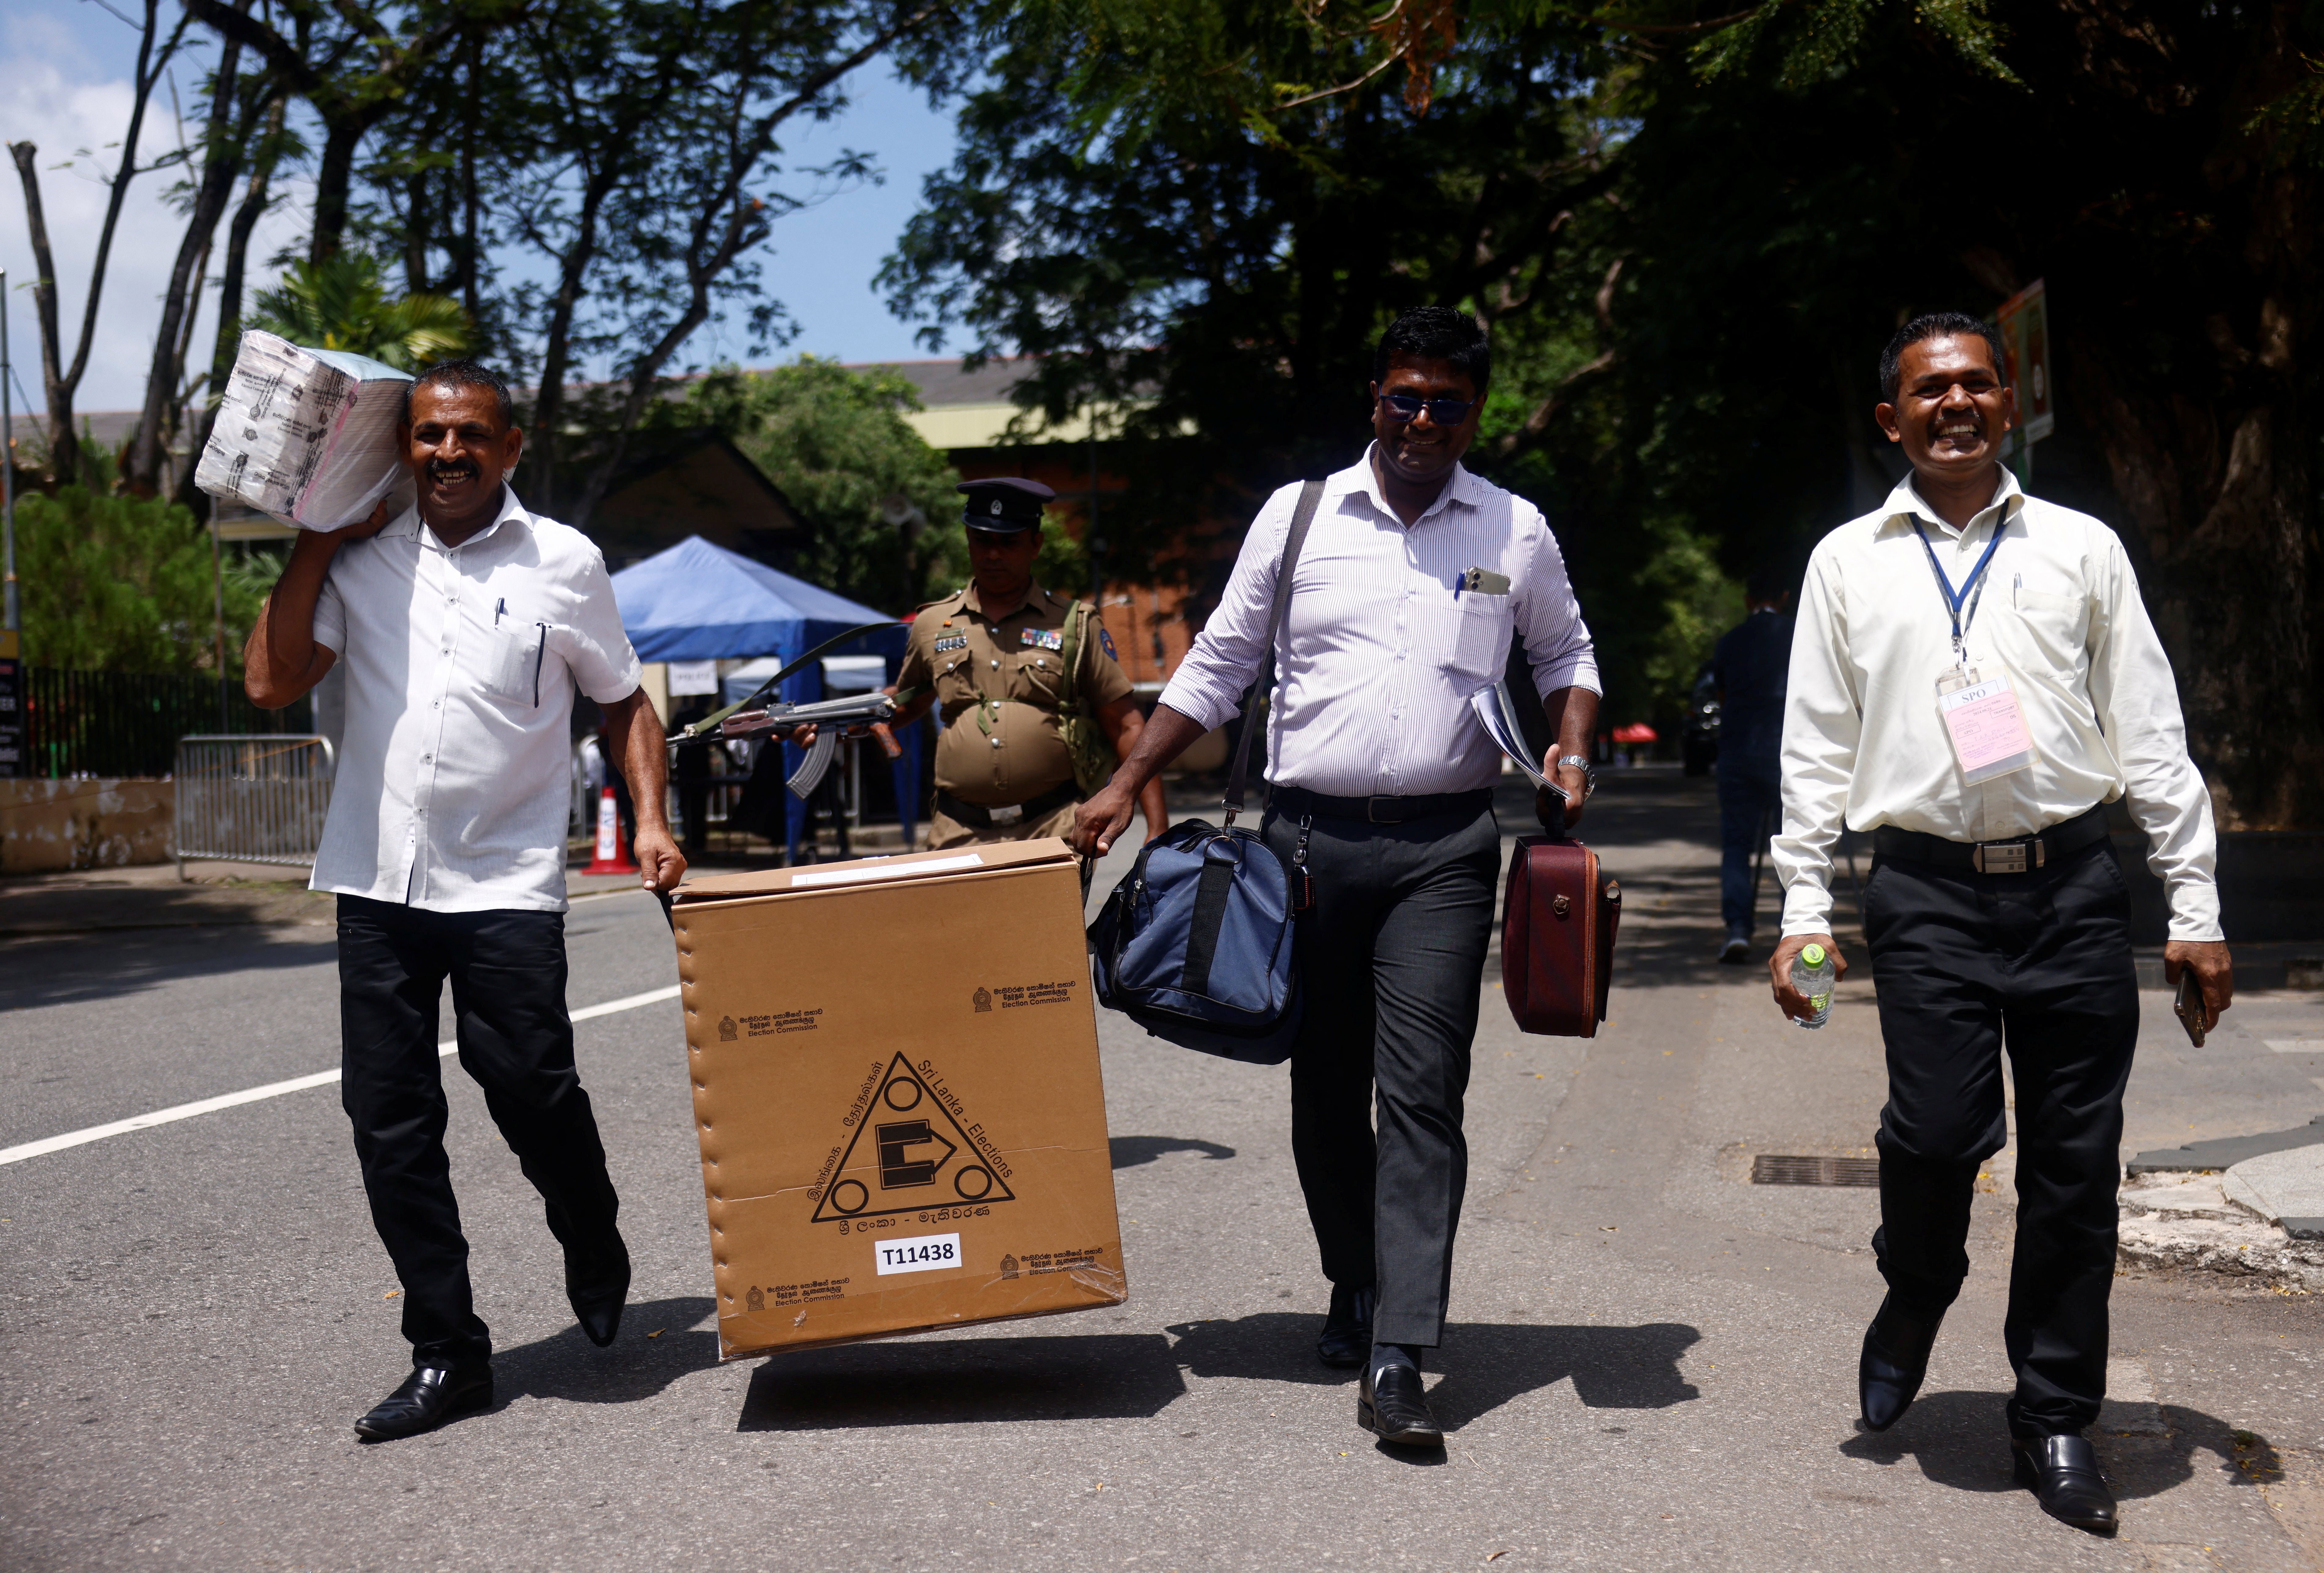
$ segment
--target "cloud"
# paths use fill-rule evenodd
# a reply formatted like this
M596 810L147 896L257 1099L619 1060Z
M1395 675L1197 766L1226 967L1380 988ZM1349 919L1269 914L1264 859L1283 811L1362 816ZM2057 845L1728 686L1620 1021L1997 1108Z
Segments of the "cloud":
M11 68L0 90L0 139L36 144L42 202L58 274L61 355L68 365L78 342L92 262L110 193L105 181L115 169L134 101L134 87L124 75L106 76L52 19L35 14L9 20L4 36ZM140 406L164 291L185 232L185 221L166 198L183 173L174 169L136 176L116 226L87 370L75 399L77 411L119 410ZM11 353L24 388L36 401L42 399L37 327L30 285L35 274L20 185L12 165L0 171L0 266L7 269ZM149 104L139 152L143 165L178 147L180 129L165 84ZM304 232L303 215L279 207L262 223L251 249L260 262ZM216 269L221 263L226 225L221 222L194 342L205 354L215 330ZM182 54L176 73L182 107L196 109L192 92L208 60ZM245 292L272 281L272 271L254 265Z

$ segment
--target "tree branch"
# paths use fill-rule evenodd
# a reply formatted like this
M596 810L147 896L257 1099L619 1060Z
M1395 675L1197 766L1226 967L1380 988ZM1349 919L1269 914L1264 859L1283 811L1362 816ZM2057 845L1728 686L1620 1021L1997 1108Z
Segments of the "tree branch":
M299 51L274 29L221 0L181 0L185 12L225 38L239 42L264 57L275 76L300 96L314 96L325 90L323 81Z

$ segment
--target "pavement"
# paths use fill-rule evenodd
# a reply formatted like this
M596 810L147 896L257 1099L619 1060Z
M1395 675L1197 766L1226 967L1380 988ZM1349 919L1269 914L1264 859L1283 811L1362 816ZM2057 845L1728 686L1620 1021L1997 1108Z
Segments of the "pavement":
M1286 1144L1285 1074L1186 1054L1104 1016L1100 1030L1131 1296L1111 1311L720 1365L678 1006L667 1000L583 1020L576 1029L638 1271L622 1338L601 1352L574 1328L539 1206L464 1076L448 1074L452 1157L501 1389L493 1409L421 1439L368 1448L348 1425L404 1373L393 1277L371 1230L336 1098L321 1086L1 1165L0 1566L246 1568L2315 1568L2324 1564L2324 1355L2316 1300L2282 1285L2158 1265L2117 1278L2109 1404L2093 1435L2124 1503L2121 1537L2098 1541L2048 1520L2009 1479L2000 1327L2010 1235L2008 1153L1997 1160L1974 1204L1973 1270L1914 1409L1887 1434L1858 1430L1852 1383L1858 1341L1881 1292L1868 1250L1877 1191L1750 1183L1757 1154L1867 1156L1885 1082L1867 974L1841 983L1829 1027L1804 1034L1775 1015L1762 970L1716 966L1715 815L1710 783L1643 769L1610 775L1582 828L1626 887L1613 1016L1595 1040L1530 1038L1513 1029L1489 964L1468 1112L1471 1169L1446 1344L1428 1362L1451 1445L1439 1456L1381 1449L1353 1425L1353 1380L1311 1357L1324 1298ZM337 1063L336 957L327 926L252 919L0 940L0 1148L316 1072ZM2199 1052L2151 991L2130 1095L2125 1154L2304 1124L2324 1111L2309 1041L2324 1039L2312 994L2250 993ZM615 1003L675 981L667 928L648 897L619 889L576 899L568 928L575 1007Z

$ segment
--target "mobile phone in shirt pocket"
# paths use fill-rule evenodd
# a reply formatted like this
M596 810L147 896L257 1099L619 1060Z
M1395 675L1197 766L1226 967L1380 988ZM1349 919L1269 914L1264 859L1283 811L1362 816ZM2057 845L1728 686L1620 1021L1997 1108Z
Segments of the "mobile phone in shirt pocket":
M1438 664L1449 673L1480 685L1498 676L1502 670L1510 633L1510 609L1508 593L1464 589L1458 596L1438 603Z
M547 624L539 622L501 624L490 629L482 669L482 685L488 694L515 704L530 707L539 704L541 671L544 663Z

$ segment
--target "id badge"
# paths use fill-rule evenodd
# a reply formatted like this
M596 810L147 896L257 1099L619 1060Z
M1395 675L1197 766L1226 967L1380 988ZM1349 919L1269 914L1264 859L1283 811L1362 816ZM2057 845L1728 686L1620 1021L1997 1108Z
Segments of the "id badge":
M1965 666L1946 671L1936 682L1939 715L1968 785L1976 785L2032 766L2037 759L2016 694L2005 670L1982 676L1977 667Z

